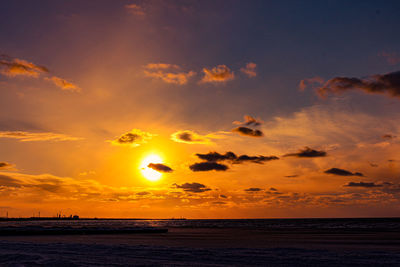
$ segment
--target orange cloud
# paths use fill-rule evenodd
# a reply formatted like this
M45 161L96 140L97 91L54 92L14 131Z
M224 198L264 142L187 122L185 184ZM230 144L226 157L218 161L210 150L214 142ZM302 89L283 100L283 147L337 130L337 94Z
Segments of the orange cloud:
M63 79L55 76L48 78L46 76L45 80L52 81L55 85L59 87L63 90L74 91L79 92L82 90L78 86Z
M189 78L195 75L196 74L194 71L190 71L186 72L179 71L180 67L177 65L161 63L152 63L146 65L145 68L144 72L147 77L150 77L163 80L164 82L182 85L187 83Z
M42 66L36 65L30 62L23 60L15 58L14 59L8 56L4 55L0 55L0 73L2 74L10 77L14 77L19 75L26 76L37 77L42 73L47 73L48 69Z
M242 72L248 76L250 78L256 77L257 74L256 69L257 65L255 63L251 62L249 63L247 63L245 67L240 69L241 71Z
M211 69L203 68L204 76L202 80L200 81L205 82L216 82L216 83L220 82L224 82L235 79L234 78L234 73L225 65L219 65Z
M14 77L20 75L24 76L28 76L36 78L42 74L46 74L50 71L46 67L40 66L30 62L16 58L12 58L8 56L4 55L0 55L0 73L9 77ZM46 77L44 79L48 81L52 81L52 82L63 90L75 91L79 91L81 90L78 86L63 79L55 76L50 78Z
M74 137L63 134L54 133L50 132L45 132L37 133L33 132L15 131L0 131L0 138L4 138L17 139L22 142L43 141L73 141L80 140L83 138Z

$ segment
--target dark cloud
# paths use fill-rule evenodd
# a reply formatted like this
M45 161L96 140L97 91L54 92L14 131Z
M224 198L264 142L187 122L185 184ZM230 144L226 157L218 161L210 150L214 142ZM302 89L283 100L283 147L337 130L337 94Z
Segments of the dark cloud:
M238 127L232 130L233 132L237 132L242 135L246 136L257 137L261 137L263 136L263 132L259 130L254 130L250 128L241 126L242 127Z
M379 165L374 163L370 163L368 164L372 167L378 167Z
M145 143L153 137L154 135L147 132L142 131L138 129L134 129L122 135L118 138L116 140L112 140L111 143L114 145L123 145L134 146L138 146Z
M240 156L232 163L236 164L248 161L255 163L261 164L266 161L276 160L280 159L278 157L274 156L254 156L242 155Z
M0 162L0 169L6 169L11 167L12 165L6 162Z
M168 173L173 172L173 169L168 166L165 165L160 163L151 163L146 167L148 167L159 172L164 172Z
M279 191L275 188L272 187L268 190L271 191Z
M208 161L220 161L229 160L233 160L237 159L237 156L232 152L227 152L224 154L220 154L217 152L210 152L206 154L202 154L198 153L195 155L201 159Z
M228 166L214 162L203 162L199 163L195 163L189 166L189 168L193 171L209 171L213 170L220 171L226 171L228 168Z
M295 178L300 176L298 175L287 175L284 177L289 178Z
M222 198L226 199L227 197L228 196L222 194L218 196L221 198Z
M259 192L265 190L261 188L248 188L243 191L251 193L254 192Z
M204 184L202 184L194 182L195 183L185 183L181 185L176 184L172 184L177 188L182 189L187 192L196 193L200 193L208 191L212 190L211 189L206 187Z
M349 171L343 169L335 168L331 168L331 169L324 171L324 173L337 175L342 176L358 176L363 177L364 175L362 173L358 172L353 173Z
M189 144L206 144L211 142L209 138L207 136L203 136L196 133L192 131L188 130L183 130L185 131L178 131L174 133L171 135L171 139L176 142L184 143Z
M50 78L45 78L45 80L53 82L54 84L63 90L73 91L80 92L81 90L82 89L75 84L67 81L66 80L59 77L54 76Z
M327 81L323 86L317 88L317 93L323 97L330 93L336 94L345 92L351 90L361 90L368 93L381 94L386 94L392 97L400 97L400 71L384 74L378 74L370 76L366 78L342 77L336 77Z
M210 162L225 161L225 160L229 161L234 164L238 164L246 162L250 162L262 164L263 162L273 160L278 160L279 158L275 156L254 156L242 155L238 156L234 153L229 151L224 154L221 154L217 152L210 152L206 154L202 154L198 153L195 155L199 157L199 158Z
M382 136L382 138L387 139L392 139L396 137L396 136L390 134L386 134Z
M343 186L350 187L360 187L369 188L378 187L382 187L382 185L380 184L376 184L373 182L364 182L360 181L362 182L350 182L347 184Z
M284 157L292 156L297 157L305 157L309 158L314 157L324 157L328 154L324 151L319 151L312 149L308 147L303 148L305 149L300 149L298 153L292 153L284 155Z

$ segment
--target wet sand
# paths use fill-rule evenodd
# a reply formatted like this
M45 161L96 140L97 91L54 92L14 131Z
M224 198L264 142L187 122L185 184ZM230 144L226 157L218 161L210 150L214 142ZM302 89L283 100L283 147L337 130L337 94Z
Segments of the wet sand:
M178 266L249 266L253 265L272 266L400 266L400 233L396 231L378 231L374 230L352 231L340 231L336 230L328 231L297 230L279 231L236 229L184 228L170 228L168 233L162 234L142 234L51 236L18 236L0 237L0 265L13 266L20 264L27 266L90 266L94 265L101 266L171 265Z

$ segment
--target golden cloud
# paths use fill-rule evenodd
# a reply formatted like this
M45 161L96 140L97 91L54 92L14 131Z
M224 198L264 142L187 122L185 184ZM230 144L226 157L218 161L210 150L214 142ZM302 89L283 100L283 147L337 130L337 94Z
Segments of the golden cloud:
M20 76L18 75L26 76L37 77L42 73L47 73L48 69L42 66L37 65L33 63L23 60L15 58L12 58L8 56L4 55L0 55L0 73L7 76L11 77Z
M48 78L46 76L45 80L52 81L55 85L59 87L63 90L74 91L78 92L81 91L81 87L80 89L78 86L63 79L55 76Z
M147 77L151 77L153 78L160 79L166 83L170 83L182 85L187 83L190 77L194 76L196 74L194 71L190 71L186 72L180 71L180 67L177 65L161 63L150 63L152 64L148 64L143 68L145 68L144 72Z
M233 80L235 76L234 75L233 71L232 71L225 65L219 65L211 69L203 68L204 76L202 80L202 82L225 82L231 80Z

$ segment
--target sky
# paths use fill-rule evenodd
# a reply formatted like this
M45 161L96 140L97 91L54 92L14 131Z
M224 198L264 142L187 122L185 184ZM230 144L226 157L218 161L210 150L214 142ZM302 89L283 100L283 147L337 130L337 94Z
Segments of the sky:
M110 0L88 1L69 0L51 1L6 0L0 2L0 216L48 216L77 214L82 217L153 218L265 218L398 216L400 209L400 36L400 3L396 1L210 1L158 1Z

